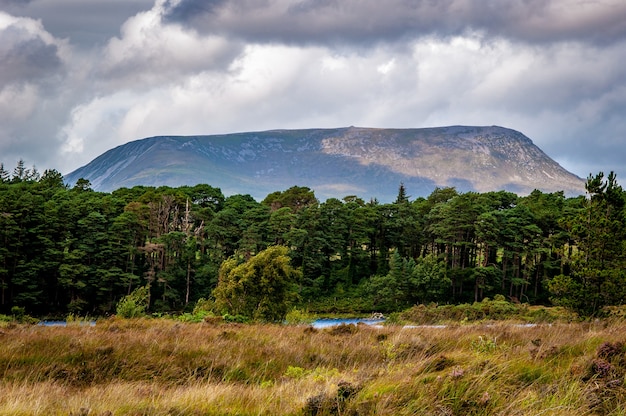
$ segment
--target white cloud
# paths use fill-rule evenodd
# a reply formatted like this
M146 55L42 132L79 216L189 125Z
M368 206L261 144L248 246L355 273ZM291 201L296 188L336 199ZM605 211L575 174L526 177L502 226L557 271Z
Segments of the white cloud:
M388 74L394 69L395 65L395 59L392 58L392 59L382 64L378 65L377 70L380 74L386 75Z
M214 35L201 36L196 32L175 24L162 24L162 18L164 7L158 2L151 10L139 13L125 22L121 29L121 37L112 38L104 50L101 64L97 71L116 88L138 88L170 82L173 78L211 69L222 69L227 66L240 49L239 44Z

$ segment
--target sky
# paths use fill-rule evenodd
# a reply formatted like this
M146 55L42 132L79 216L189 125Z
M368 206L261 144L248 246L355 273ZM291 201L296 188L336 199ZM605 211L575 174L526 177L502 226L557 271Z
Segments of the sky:
M65 175L110 149L133 140L159 135L202 135L278 129L347 127L414 128L456 125L498 125L520 131L565 168L581 177L615 170L619 184L626 184L626 0L77 0L0 0L0 160L10 172L20 159L41 171L54 168Z

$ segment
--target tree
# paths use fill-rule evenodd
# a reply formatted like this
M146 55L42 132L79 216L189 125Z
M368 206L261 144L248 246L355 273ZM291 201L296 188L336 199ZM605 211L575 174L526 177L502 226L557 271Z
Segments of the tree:
M25 163L23 159L20 159L14 169L12 177L12 181L15 182L20 182L26 179L27 174L27 170L25 167Z
M79 178L76 183L73 189L74 189L78 191L91 191L91 185L90 181L84 178Z
M576 251L573 256L571 275L559 275L549 283L549 287L554 303L569 307L584 315L590 316L597 315L603 306L623 303L626 292L624 285L626 278L626 257L624 251L624 241L626 237L626 221L624 210L624 190L617 184L615 175L612 171L605 181L604 174L601 172L595 176L589 175L586 185L588 197L585 203L585 207L571 223L571 233L576 242Z
M8 183L10 180L10 175L8 171L5 168L3 163L0 163L0 183Z
M407 195L406 190L404 183L401 183L399 187L398 194L396 199L395 204L399 204L408 203L409 201L410 196Z
M283 246L271 246L244 262L235 257L228 258L220 267L218 284L213 293L217 306L227 313L234 315L241 315L261 321L276 322L284 320L289 308L297 298L297 283L301 276L301 272L292 267L288 255L288 248Z
M318 201L313 192L310 188L306 187L294 186L283 192L275 192L270 194L264 199L263 204L271 207L272 211L284 207L290 207L294 213L304 208L318 205Z
M412 303L419 302L423 303L444 300L445 296L450 290L451 281L446 275L445 265L433 255L429 254L418 261L411 271L410 282L410 294Z

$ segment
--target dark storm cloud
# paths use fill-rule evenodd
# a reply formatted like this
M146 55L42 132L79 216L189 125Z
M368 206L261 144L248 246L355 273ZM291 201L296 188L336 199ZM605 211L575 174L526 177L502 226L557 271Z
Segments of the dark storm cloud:
M509 1L487 0L305 0L297 2L282 0L239 0L223 1L183 0L169 8L168 20L190 25L200 31L240 37L252 41L263 41L292 43L323 43L331 41L342 41L354 43L370 42L375 40L390 41L405 37L417 37L426 35L449 36L469 31L482 31L489 35L536 43L566 40L582 40L597 43L610 43L626 34L626 2L615 1L602 3L582 0L515 0Z

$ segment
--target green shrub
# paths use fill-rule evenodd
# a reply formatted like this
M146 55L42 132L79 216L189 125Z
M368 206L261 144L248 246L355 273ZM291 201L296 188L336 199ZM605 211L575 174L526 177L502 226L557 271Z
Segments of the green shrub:
M285 323L292 325L308 324L312 323L316 318L307 312L307 311L295 308L288 312L285 318Z
M223 315L223 320L228 323L249 323L251 319L247 317L242 315L234 315L227 314Z
M135 318L144 316L149 306L149 286L144 286L136 289L128 295L123 297L118 303L116 309L117 315L124 318Z
M212 316L214 315L210 312L205 311L201 311L197 313L184 313L176 317L176 320L183 322L192 323L197 323L205 321L205 320L207 316Z
M193 311L193 315L200 314L203 312L209 313L213 313L216 311L215 304L214 300L211 299L199 298L194 307Z
M19 323L26 324L35 324L39 322L39 320L28 315L27 315L24 307L17 306L13 306L11 309L12 318L11 320Z
M19 322L21 322L25 316L25 308L23 307L17 306L13 306L11 309L11 313L13 317L13 319Z
M444 305L417 305L399 314L398 319L423 324L433 324L442 323L450 321L463 322L473 322L487 319L492 320L520 319L522 314L528 310L525 306L516 304L506 301L502 295L497 295L493 300L486 298L481 302L476 302L472 304Z
M304 368L296 366L288 366L287 370L285 372L285 377L293 379L298 379L302 378L306 374L306 370Z

